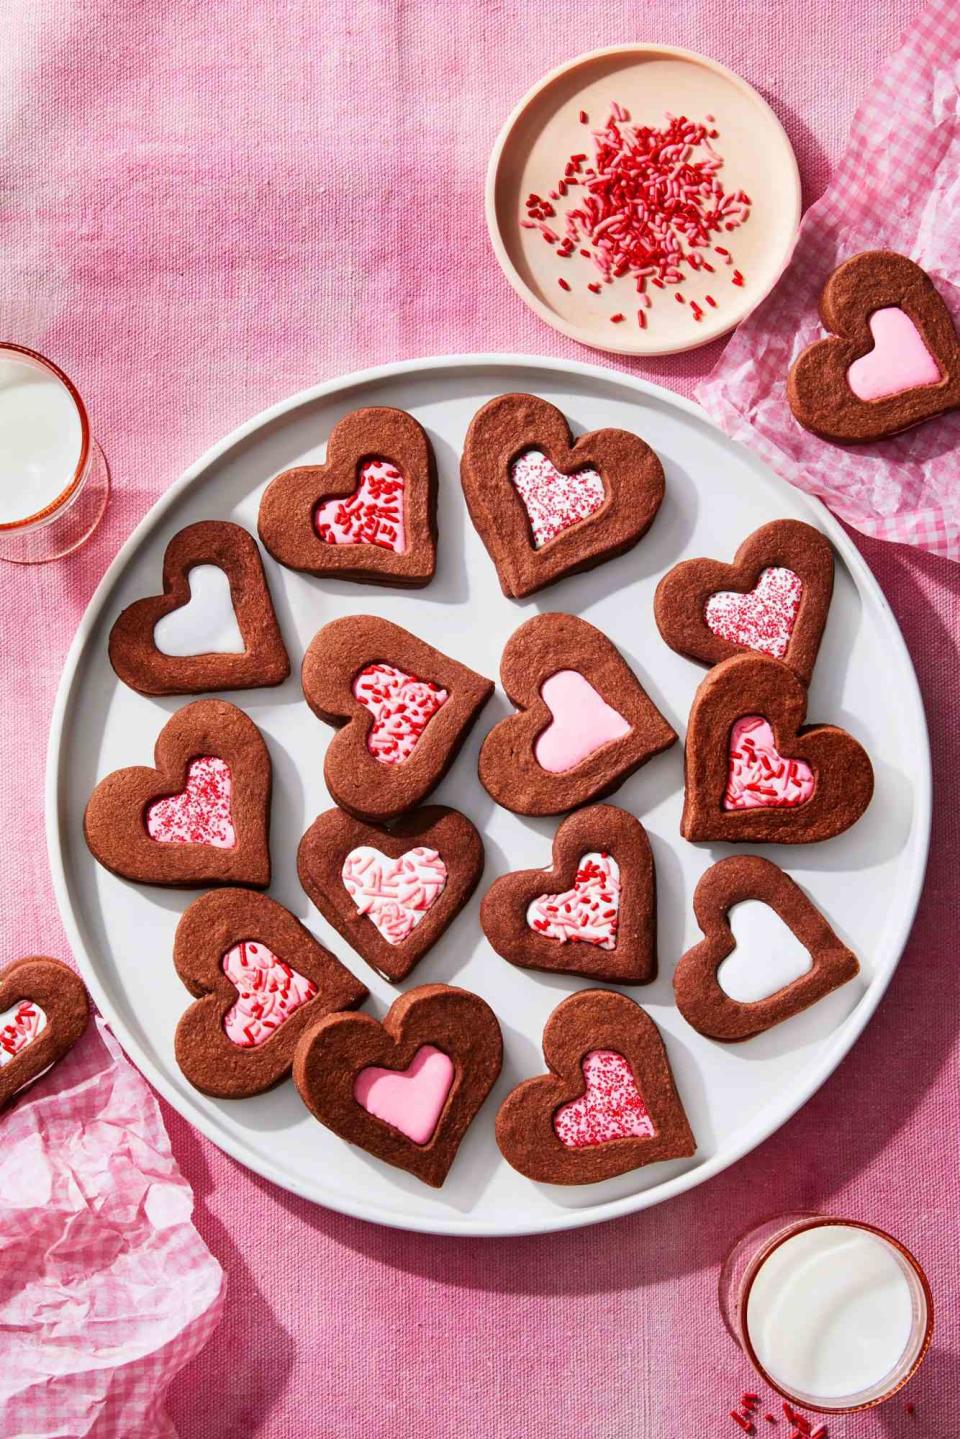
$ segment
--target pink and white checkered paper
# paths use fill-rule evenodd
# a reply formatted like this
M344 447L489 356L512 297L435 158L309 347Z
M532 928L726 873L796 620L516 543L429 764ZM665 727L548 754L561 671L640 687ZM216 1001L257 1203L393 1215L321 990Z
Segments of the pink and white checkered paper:
M786 377L794 357L822 334L816 307L827 276L842 260L864 250L891 249L915 259L930 275L957 321L960 317L960 114L956 76L960 62L960 15L955 0L934 0L909 30L900 49L890 58L856 114L847 149L826 192L804 217L793 257L777 288L733 336L714 371L696 392L701 404L727 432L761 454L786 480L824 500L838 515L865 534L920 546L954 559L960 558L960 413L933 420L883 442L844 448L810 435L793 418L786 401Z
M168 1386L177 1371L203 1347L221 1317L224 1275L192 1224L193 1193L176 1166L155 1098L99 1020L65 1060L24 1094L0 1125L0 1432L4 1439L173 1439L176 1433L163 1407Z

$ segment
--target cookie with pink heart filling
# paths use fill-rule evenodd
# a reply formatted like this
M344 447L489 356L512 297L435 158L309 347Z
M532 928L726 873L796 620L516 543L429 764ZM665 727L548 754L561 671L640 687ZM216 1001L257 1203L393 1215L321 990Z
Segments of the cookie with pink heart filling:
M243 527L224 521L201 521L179 531L167 545L163 561L163 594L135 601L121 612L109 635L109 659L119 678L138 692L153 695L183 694L278 685L286 679L291 669L277 622L257 544Z
M283 906L256 891L230 888L203 894L186 909L178 924L174 944L174 963L181 980L197 1000L181 1017L175 1034L175 1054L180 1068L194 1087L215 1098L243 1098L264 1092L289 1076L297 1041L304 1030L331 1012L356 1009L368 995L367 989Z
M258 523L260 537L269 552L282 564L307 573L399 587L423 587L432 579L435 568L436 538L436 471L432 448L425 431L411 415L397 408L373 407L356 410L340 420L329 435L325 463L289 469L272 479L261 500Z
M828 540L812 526L796 520L777 520L758 528L741 543L731 564L707 558L688 559L675 566L659 581L654 602L655 619L662 637L671 648L699 662L711 666L736 654L752 651L782 660L808 685L820 644L833 590L833 552Z
M9 1104L18 1093L69 1052L88 1026L90 1008L86 988L77 974L61 961L46 957L27 957L13 962L0 971L0 1109Z
M461 480L471 518L495 564L504 594L523 598L569 575L594 567L632 548L650 527L665 494L664 470L655 452L639 436L617 429L596 430L573 441L568 421L559 409L536 396L508 393L489 401L474 417L467 432L461 464Z
M502 1059L502 1035L494 1012L478 995L452 986L435 984L417 987L396 999L382 1023L367 1014L330 1016L306 1032L297 1045L293 1074L299 1093L315 1117L343 1139L434 1187L442 1186L467 1129L499 1075Z
M693 1156L696 1143L675 1084L664 1043L654 1022L640 1006L623 994L590 988L569 996L551 1014L543 1032L543 1051L550 1073L523 1081L507 1095L496 1116L496 1140L507 1161L524 1176L542 1183L583 1184L608 1179L654 1162Z
M632 670L608 638L583 619L567 614L545 613L530 619L510 637L501 659L501 683L519 712L495 724L482 743L478 773L486 790L503 807L524 815L558 814L608 794L648 760L674 743L677 735L647 695Z
M626 811L609 805L596 805L575 812L561 823L554 836L552 868L512 872L497 879L484 896L480 912L481 925L491 946L513 965L534 970L577 974L597 980L625 984L646 984L656 978L656 893L652 850L642 824Z
M807 843L827 839L848 829L863 813L872 798L874 780L870 759L861 745L846 731L831 725L805 726L807 691L795 674L779 661L759 655L741 655L721 662L708 673L695 694L688 722L685 755L685 797L680 833L690 841Z
M301 840L296 861L302 886L324 917L377 972L394 983L403 979L443 934L473 894L483 869L484 854L481 836L466 816L445 806L423 806L386 827L369 825L335 808L317 817Z
M697 884L693 900L694 911L704 938L685 953L678 962L673 981L678 1008L689 1024L706 1037L724 1042L741 1042L797 1015L859 974L860 964L800 887L776 865L758 856L737 856L723 859L706 871ZM809 954L811 967L782 987L760 997L747 1000L732 997L721 985L718 971L737 946L730 920L730 910L747 900L761 901L774 911ZM757 957L762 968L765 956Z
M362 615L339 618L323 627L308 646L302 665L302 685L307 702L316 714L339 729L326 750L324 771L327 787L337 804L360 819L381 823L417 805L441 781L494 688L493 683L386 619Z
M240 710L224 700L200 700L177 710L156 737L153 768L138 766L117 770L99 782L86 806L83 829L88 847L99 862L123 879L163 886L200 887L224 884L247 884L262 889L270 880L268 836L272 762L258 727Z
M825 439L844 444L877 441L960 407L960 343L949 310L925 271L909 258L891 251L871 251L850 257L831 274L822 293L819 307L822 324L832 334L802 350L787 376L787 398L795 418L807 429Z

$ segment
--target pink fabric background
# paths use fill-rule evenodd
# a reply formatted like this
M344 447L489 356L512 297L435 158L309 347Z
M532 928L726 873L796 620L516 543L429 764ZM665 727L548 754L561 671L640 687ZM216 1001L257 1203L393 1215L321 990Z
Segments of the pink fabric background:
M0 643L7 681L0 699L3 763L15 775L0 791L4 953L66 950L47 875L42 829L43 741L64 653L96 580L137 518L200 450L261 406L342 369L424 353L482 348L581 355L528 314L497 272L482 225L481 185L487 154L502 117L543 70L590 47L646 37L701 49L739 70L769 98L797 146L808 204L823 188L861 94L918 9L917 0L795 0L789 7L764 0L670 0L556 8L541 3L246 0L208 5L182 0L5 0L0 78L0 332L48 351L78 380L113 468L116 498L97 540L74 561L28 573L0 565ZM914 653L930 716L939 795L930 873L915 933L880 1014L835 1077L779 1135L723 1177L668 1205L607 1227L524 1241L442 1241L378 1230L294 1200L238 1168L165 1108L176 1156L198 1193L197 1224L230 1277L224 1322L208 1347L177 1379L171 1406L182 1439L343 1439L414 1435L607 1439L740 1434L725 1416L749 1372L720 1327L714 1300L717 1264L735 1234L753 1219L794 1206L841 1209L889 1223L928 1263L941 1304L937 1348L912 1392L914 1419L901 1406L830 1426L835 1436L947 1436L960 1431L956 1178L958 1172L956 878L960 846L956 773L960 567L915 551L863 542ZM719 344L683 358L646 363L642 373L687 393L716 361Z

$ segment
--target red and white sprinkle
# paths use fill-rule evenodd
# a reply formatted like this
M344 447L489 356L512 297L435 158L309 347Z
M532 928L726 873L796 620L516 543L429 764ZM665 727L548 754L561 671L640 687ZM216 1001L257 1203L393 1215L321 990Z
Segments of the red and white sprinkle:
M368 917L389 944L401 944L419 924L444 890L448 876L446 863L435 849L419 845L393 860L372 846L358 846L345 857L341 872L341 879L359 913Z
M446 690L385 663L367 665L357 676L352 686L354 696L373 716L374 721L367 739L367 749L383 764L398 764L409 758L429 722L449 697Z
M554 1129L561 1142L569 1148L580 1149L627 1137L650 1138L657 1132L640 1094L630 1065L623 1056L613 1051L595 1050L584 1056L582 1067L586 1083L585 1093L580 1097L560 1107L553 1117Z
M570 941L590 944L606 950L615 949L621 893L619 866L613 856L599 852L589 852L582 857L572 889L559 894L544 894L531 901L526 916L528 927L545 937L563 943Z
M264 1043L293 1013L317 994L317 986L280 959L263 943L242 941L231 948L222 958L222 969L238 991L238 998L224 1016L223 1025L228 1038L239 1047L256 1047Z
M151 839L163 843L183 843L205 844L215 848L226 849L235 847L236 836L231 813L232 777L229 765L221 758L205 756L193 760L188 768L186 791L154 801L146 811L146 828Z
M782 757L776 747L771 726L764 717L757 715L740 717L733 726L730 739L728 781L722 807L727 811L767 807L794 807L807 803L816 789L814 773L804 760Z
M8 1010L5 1016L0 1017L0 1070L6 1065L39 1036L46 1027L46 1017L44 1011L31 1000L21 1000L12 1010Z
M523 502L529 518L535 548L540 549L569 527L590 516L602 506L606 498L604 482L597 470L587 466L571 475L562 474L539 450L529 450L520 455L511 466L510 477Z
M705 607L705 622L712 632L731 643L781 659L785 656L801 602L803 586L799 576L786 567L768 567L761 572L756 586L751 592L720 591L710 596Z
M358 488L347 498L336 498L321 502L314 511L314 523L318 536L326 543L340 545L369 544L396 552L403 552L406 548L404 516L404 480L400 471L389 461L375 458L364 462L360 472Z

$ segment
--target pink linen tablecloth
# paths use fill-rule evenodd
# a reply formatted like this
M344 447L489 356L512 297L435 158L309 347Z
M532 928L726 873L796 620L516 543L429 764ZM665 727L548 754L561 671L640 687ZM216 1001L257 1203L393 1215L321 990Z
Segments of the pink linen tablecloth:
M6 0L0 11L0 333L51 353L78 381L113 469L116 497L97 539L73 561L29 572L0 565L0 640L7 682L1 694L4 954L66 951L45 864L42 815L44 739L64 653L97 579L136 520L197 453L261 406L340 370L425 353L491 348L581 357L583 353L532 318L499 275L483 230L481 189L486 157L503 116L543 70L594 46L647 38L701 49L738 70L768 97L798 149L807 204L822 191L859 98L919 7L918 0L793 0L665 0L560 8L539 1L397 0ZM958 1163L956 871L960 854L956 734L959 567L915 551L862 542L905 632L928 704L938 793L930 873L915 932L882 1009L839 1072L789 1125L732 1171L673 1203L609 1226L525 1241L444 1241L378 1230L291 1198L238 1167L164 1107L176 1157L198 1194L196 1223L230 1279L224 1321L211 1342L175 1383L171 1408L181 1439L395 1439L425 1433L437 1438L661 1439L739 1435L726 1415L749 1373L719 1324L714 1298L718 1261L741 1227L778 1209L831 1207L885 1221L929 1266L941 1306L936 1349L911 1393L914 1417L900 1404L831 1426L832 1436L950 1436L960 1432L956 1195ZM642 366L642 374L689 393L720 353L720 346Z

